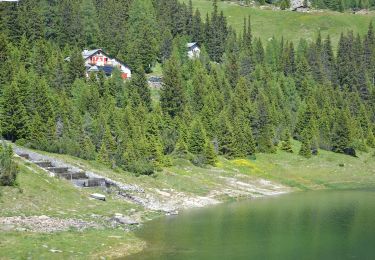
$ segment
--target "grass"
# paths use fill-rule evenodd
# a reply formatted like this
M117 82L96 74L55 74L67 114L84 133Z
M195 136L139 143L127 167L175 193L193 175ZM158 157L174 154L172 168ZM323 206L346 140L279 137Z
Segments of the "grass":
M100 257L118 257L137 252L143 248L144 244L132 233L126 233L121 230L91 230L83 232L76 232L72 231L49 234L18 232L0 232L0 258L3 259L100 259ZM59 250L63 252L54 253L49 250Z
M252 29L255 37L260 37L264 44L273 36L279 39L282 37L297 44L300 38L304 38L310 41L314 41L319 30L324 38L328 33L335 48L341 33L351 30L362 35L366 34L369 23L375 19L375 13L371 12L368 14L360 14L343 13L328 11L305 13L275 10L263 10L257 7L248 7L239 5L225 1L218 1L219 10L222 10L227 18L228 23L234 27L237 31L242 33L243 21L245 17L251 16ZM199 9L204 20L206 13L211 13L212 9L212 1L206 0L192 0L194 9L197 8ZM186 4L189 0L180 0Z
M375 186L375 163L372 150L368 153L359 153L357 158L331 152L320 150L318 155L308 159L298 155L300 143L293 140L293 150L296 152L292 154L280 151L275 154L257 154L256 160L244 159L227 160L221 156L215 168L211 167L204 168L196 167L189 162L184 160L175 160L172 167L166 168L162 172L158 172L154 178L146 176L137 177L121 170L111 170L94 161L87 161L67 155L53 155L87 170L95 171L124 183L131 183L152 189L153 188L173 188L180 191L200 195L205 195L211 190L222 184L218 182L218 176L227 177L236 177L239 172L250 178L263 178L273 180L277 182L304 190L309 190L329 188L357 188L369 186Z
M89 190L74 188L69 182L49 177L46 173L31 165L20 162L20 173L17 178L19 188L7 187L1 187L0 208L0 216L21 216L46 215L61 218L77 218L90 221L96 220L93 214L109 217L117 212L125 214L132 208L137 209L137 206L108 197L107 203L89 199ZM97 259L101 256L120 256L139 251L144 247L143 242L130 233L121 229L111 228L104 229L92 229L81 232L76 230L47 234L27 232L0 231L0 259L26 259L30 258L45 259L67 258L74 259ZM62 253L52 253L50 249L62 250Z
M162 66L158 61L155 65L154 67L153 65L152 72L147 75L152 76L162 76Z
M285 152L279 151L275 154L258 154L255 161L246 160L242 161L236 160L229 162L229 165L233 165L239 169L241 173L273 180L288 186L296 187L302 190L329 189L342 189L371 187L375 187L375 161L370 153L359 153L358 158L348 156L331 152L320 150L318 155L314 156L310 159L306 159L296 154L290 154ZM296 153L300 146L299 142L293 142L293 149Z
M220 157L216 167L199 168L184 160L176 159L173 166L157 173L154 177L144 176L137 177L130 173L117 169L110 169L94 161L87 161L67 155L52 155L69 163L125 183L139 185L148 192L155 192L155 190L172 189L179 192L201 196L207 196L210 192L224 187L226 179L221 177L235 178L246 182L260 178L271 180L292 187L297 190L338 189L375 187L375 161L372 156L373 152L367 153L360 153L358 158L322 151L316 156L306 159L296 154L279 151L275 154L257 154L256 160L242 159L229 160ZM43 171L33 165L17 159L20 165L21 172L18 177L19 188L0 187L0 216L17 216L46 215L61 218L74 218L105 223L105 218L111 217L117 212L126 215L133 209L142 214L144 220L160 215L160 213L148 211L134 204L130 204L108 194L106 202L89 199L89 194L96 191L91 189L78 189L74 187L67 181L50 177ZM101 229L92 229L81 232L74 230L49 234L26 232L0 231L0 259L24 259L28 258L49 259L61 258L80 259L97 259L101 256L117 257L140 251L145 246L144 242L137 238L133 232L126 232L122 229L108 227ZM298 151L300 146L299 142L293 142L293 151ZM52 253L50 249L59 249L62 253ZM92 214L100 215L104 218L99 220ZM221 199L230 199L223 196Z

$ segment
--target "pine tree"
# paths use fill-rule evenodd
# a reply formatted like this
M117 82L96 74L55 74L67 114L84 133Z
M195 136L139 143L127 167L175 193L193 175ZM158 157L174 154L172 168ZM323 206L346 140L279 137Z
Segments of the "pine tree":
M19 139L26 138L28 133L29 123L25 107L24 106L21 101L19 89L16 82L12 82L11 84L4 87L0 105L0 109L1 127L2 134L7 140L15 141Z
M207 91L208 79L207 74L203 66L199 61L195 61L194 64L194 73L192 77L192 81L190 94L191 98L190 102L194 112L199 113L203 109L205 97L206 97L208 90Z
M126 36L127 42L120 51L119 57L126 62L133 68L138 68L140 65L148 74L156 61L157 55L159 48L159 29L157 24L155 11L151 0L147 0L143 1L132 1L128 15L129 15L126 28L127 30Z
M239 47L237 41L235 32L231 32L228 38L228 46L225 55L225 62L227 77L231 86L234 88L236 85L239 78L239 69L240 71L238 58L239 54Z
M144 71L143 68L139 68L136 73L133 74L131 81L130 87L131 87L130 94L131 96L133 92L138 93L138 97L139 97L142 104L144 106L150 111L152 107L151 93L150 89L148 85L147 79ZM134 105L136 106L138 105L135 101Z
M72 83L73 83L75 79L79 78L83 78L85 75L85 70L84 61L80 50L79 49L75 49L72 53L70 57L68 72L69 78L69 82Z
M207 139L205 131L199 119L195 119L192 124L190 130L188 147L190 152L196 155L200 155L204 154L204 151L206 143L206 139Z
M281 145L281 150L285 151L289 153L293 153L293 151L291 143L291 136L289 131L287 130L286 130L283 137Z
M366 142L369 147L374 148L375 148L375 138L373 132L371 128L369 128L367 136L367 138Z
M12 186L16 184L16 178L19 171L18 165L17 165L13 159L13 150L11 146L4 143L3 143L1 144L0 145L0 186Z
M174 152L178 157L182 157L183 158L189 153L187 144L183 138L179 138L176 144Z
M110 160L112 160L115 152L116 144L111 132L111 131L108 125L104 127L106 128L105 129L104 134L102 140L102 146L104 143L105 147L105 150L104 150L108 155Z
M77 46L82 47L84 40L84 33L83 35L84 30L82 20L81 9L80 11L79 1L59 1L57 9L58 17L56 23L56 32L58 40L59 45L64 46L67 42L73 46Z
M217 155L215 151L214 146L212 142L208 140L207 139L204 148L204 154L207 164L209 164L213 166L215 166L217 162Z
M31 42L41 39L44 35L43 17L39 5L32 3L32 1L22 1L17 8L17 27L19 36L25 35L27 39Z
M85 135L84 140L82 146L82 152L81 157L86 160L94 160L96 156L95 146L92 142L90 137L86 136ZM104 159L102 155L100 160ZM103 154L105 158L105 156L107 155Z
M229 158L232 158L236 152L235 151L235 140L234 131L226 113L221 113L219 117L218 139L218 149L220 154L225 156Z
M258 39L255 40L254 47L254 60L255 64L261 64L263 63L265 58L264 49L261 41L259 37Z
M165 162L166 160L163 151L163 147L159 139L155 137L152 137L150 141L151 151L150 149L151 155L151 160L155 169L157 170L161 170L164 165L165 167Z
M47 141L47 137L43 128L44 128L43 121L41 117L37 111L33 116L30 125L29 129L29 133L27 136L27 138L31 144L32 148L44 150L48 146Z
M184 119L178 119L177 122L178 137L173 153L177 155L177 157L186 158L188 158L187 157L189 153L188 148L189 136L189 132L186 125L183 120Z
M182 113L184 109L185 103L185 96L182 79L180 68L179 64L175 55L165 63L163 71L163 85L161 91L161 96L160 100L162 109L164 113L174 117Z
M220 62L223 54L225 50L225 44L228 33L227 23L222 11L219 15L217 3L217 0L213 0L213 10L211 14L211 19L208 18L208 13L205 25L205 32L206 34L205 41L208 53L211 59L216 62Z
M106 165L109 166L111 165L111 161L109 157L108 150L107 152L106 144L103 142L100 148L96 160L97 158L97 161Z
M326 39L324 41L322 51L322 59L323 71L325 78L335 84L336 83L335 66L335 59L332 48L331 43L330 36L328 35Z
M83 0L81 4L82 21L82 25L84 30L83 34L85 46L90 48L94 48L98 46L99 27L96 7L95 6L93 0Z
M258 132L257 139L257 151L267 153L272 153L276 151L273 143L274 133L273 125L273 121L270 109L271 109L270 105L271 105L269 101L264 93L260 93L258 97L257 103L258 107L258 116L256 128L257 134Z
M9 75L7 72L7 67L6 65L9 57L8 43L9 45L8 40L6 36L3 32L0 31L0 85L4 84L7 82L7 78ZM1 91L0 89L0 93L1 95Z
M303 139L302 141L301 148L299 152L299 155L303 156L307 158L311 158L312 154L311 151L311 147L310 143L307 139Z
M192 32L192 40L199 43L199 44L203 44L205 42L204 35L204 30L203 23L201 19L201 15L198 9L195 12L193 19Z
M346 148L350 148L352 141L352 132L350 124L349 113L346 109L345 109L341 111L337 111L337 115L333 131L332 144L332 151L340 153L344 153L344 152Z

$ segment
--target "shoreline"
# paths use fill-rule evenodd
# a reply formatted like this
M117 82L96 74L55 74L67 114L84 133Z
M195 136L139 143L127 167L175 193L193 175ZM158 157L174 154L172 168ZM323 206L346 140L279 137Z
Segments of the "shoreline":
M373 162L367 154L362 154L357 158L350 158L338 154L323 152L318 156L308 160L303 159L297 155L280 153L271 155L267 154L259 154L256 161L244 159L228 160L221 157L217 167L198 168L185 161L177 161L176 165L157 173L155 177L145 176L137 177L129 173L107 168L93 161L87 161L65 155L25 149L40 155L40 159L53 159L57 163L66 163L62 166L75 167L79 170L84 170L124 185L126 194L130 195L133 200L120 195L113 190L108 194L105 202L90 198L90 194L103 192L102 188L76 188L70 181L49 176L48 172L29 161L16 158L20 165L19 188L2 188L3 195L0 200L0 218L3 222L5 217L21 217L21 222L38 220L37 228L43 227L43 218L53 224L55 220L64 229L49 233L33 232L29 229L17 231L14 223L7 224L3 234L4 246L4 257L14 255L14 246L11 241L23 241L15 247L24 252L31 245L36 248L33 254L46 258L55 256L81 259L106 257L113 258L123 257L141 252L147 247L146 241L136 236L136 231L146 223L167 215L178 215L184 212L226 203L279 196L307 190L330 190L367 187L374 183L375 175ZM85 228L85 224L99 223L100 228ZM80 227L83 231L74 228L74 224ZM100 249L103 244L109 250ZM84 240L80 239L81 235L88 238ZM73 228L66 229L73 222ZM344 161L344 167L338 166ZM45 237L50 238L45 243ZM80 249L74 249L78 244Z

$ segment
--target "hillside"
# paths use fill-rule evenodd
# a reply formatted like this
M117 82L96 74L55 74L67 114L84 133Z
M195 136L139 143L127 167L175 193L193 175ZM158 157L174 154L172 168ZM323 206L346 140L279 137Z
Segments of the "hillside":
M118 257L138 252L145 247L145 243L134 235L134 226L117 223L114 217L119 214L144 222L163 214L163 211L148 208L123 199L113 192L108 194L106 202L89 199L89 193L105 191L99 188L76 188L68 181L51 177L33 163L17 158L21 171L18 177L18 187L0 187L0 258L52 258L97 259L102 256L111 257ZM203 201L205 197L217 202L246 198L254 198L273 194L272 189L279 192L292 191L326 189L357 188L371 187L375 183L374 161L369 153L361 154L356 158L324 151L308 160L297 155L280 152L276 154L259 154L256 160L237 159L232 161L220 158L217 167L198 168L183 160L176 161L175 166L167 168L156 174L154 178L140 177L121 171L115 171L93 161L88 161L65 155L60 155L34 151L39 154L60 160L83 169L92 171L129 185L136 185L144 190L145 194L133 194L133 196L143 196L156 205L160 202L165 205L175 201L179 203L181 208L190 208L199 205L197 198ZM81 220L81 227L64 228L64 222ZM293 149L298 151L300 143L294 141ZM55 232L47 232L54 228ZM21 220L27 224L20 224ZM12 224L3 224L7 221Z
M241 6L237 4L225 1L218 1L219 10L222 10L227 19L228 23L241 32L243 27L243 18L251 16L252 29L255 37L260 37L265 42L272 36L298 42L301 37L311 41L315 39L319 30L323 36L330 34L332 41L334 47L337 43L341 32L346 32L352 30L362 35L366 33L369 22L375 19L375 11L365 15L346 13L342 13L330 11L323 11L307 13L301 13L289 11L271 10L263 10L259 8ZM212 1L206 0L192 0L193 7L199 9L203 17L212 11ZM183 2L188 3L188 0L182 0Z
M0 146L0 259L96 259L124 257L144 249L146 243L133 232L139 225L161 216L177 215L180 211L231 201L279 195L294 191L373 188L375 182L375 30L370 21L375 15L356 15L327 12L305 14L243 7L220 1L218 10L216 1L192 1L203 13L193 13L193 4L185 5L178 0L101 0L25 1L15 3L0 3L0 140L6 140ZM162 74L162 79L155 79L157 87L149 85L148 73ZM358 37L352 33L339 34L350 29L365 35ZM252 24L248 23L243 27L244 17L252 16ZM227 20L243 35L230 29ZM266 42L273 36L286 39ZM301 36L305 39L298 44L287 41L297 41ZM201 44L189 44L192 38ZM314 39L319 29L323 35ZM253 39L258 35L264 40Z

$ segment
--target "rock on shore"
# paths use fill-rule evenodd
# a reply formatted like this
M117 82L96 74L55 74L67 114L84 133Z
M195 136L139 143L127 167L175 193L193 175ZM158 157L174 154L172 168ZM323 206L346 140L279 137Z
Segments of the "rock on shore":
M93 222L84 221L79 219L65 219L55 218L43 215L39 216L30 216L26 217L22 216L4 217L0 217L0 230L7 231L15 230L16 231L25 231L47 233L65 231L74 228L80 231L89 228L99 228L100 226Z

